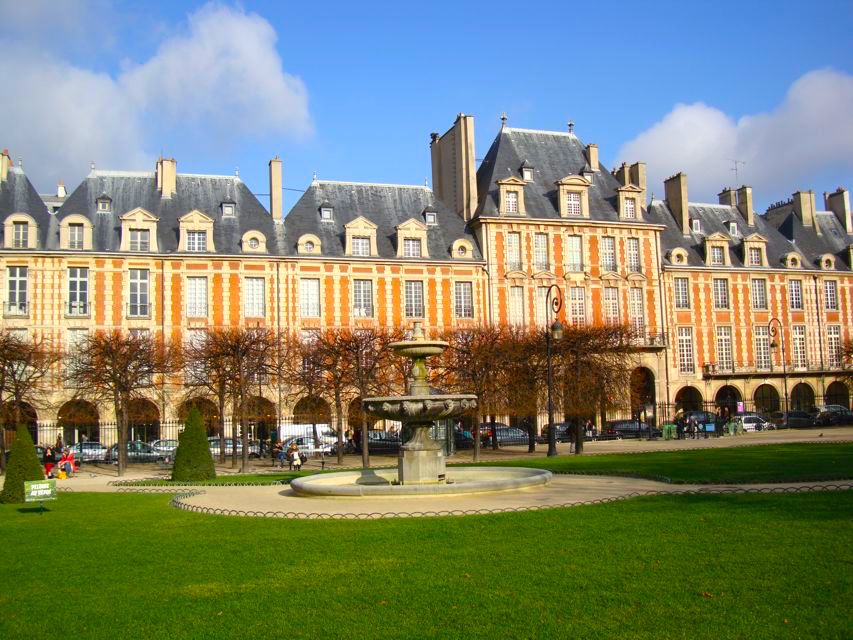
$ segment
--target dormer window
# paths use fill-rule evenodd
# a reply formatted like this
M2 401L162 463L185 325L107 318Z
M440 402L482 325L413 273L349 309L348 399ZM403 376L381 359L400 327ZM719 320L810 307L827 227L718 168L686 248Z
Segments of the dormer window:
M309 240L303 243L303 246L306 252L310 253L314 251L315 247L315 246L314 242Z
M68 225L69 235L69 249L76 250L80 250L84 249L84 224L80 223L71 223Z
M437 214L435 211L427 210L424 213L425 222L429 226L433 226L437 225Z
M235 203L222 203L221 207L222 217L235 217Z
M111 212L111 199L107 196L102 196L97 199L97 209L98 213L107 213Z
M636 198L625 198L625 218L632 219L636 218Z
M692 229L693 233L702 233L702 227L701 220L699 219L694 219L691 221L692 225Z
M29 248L29 226L27 221L15 221L13 224L13 248Z
M736 222L729 222L729 234L733 237L739 237L739 230Z
M534 179L534 167L525 159L520 168L523 182L532 182Z
M352 236L352 255L359 257L368 257L371 255L370 248L370 237L366 236Z
M567 215L572 216L581 216L582 212L581 205L581 194L578 192L568 192L566 195L566 207Z
M404 238L403 243L403 253L404 257L422 257L422 247L421 240L416 238Z
M460 257L465 257L467 254L467 248L464 246L459 246L457 249L457 255Z
M759 247L750 247L748 253L748 260L749 266L762 266L763 262L762 249Z
M518 191L507 191L505 198L505 209L506 213L511 214L518 214Z
M206 231L187 231L186 237L187 241L187 245L186 250L190 252L205 252L207 249L207 235Z
M711 246L711 266L720 266L724 265L725 261L724 255L725 256L723 247L717 246Z
M320 206L320 217L321 221L326 222L333 222L333 209L332 205L328 202L324 201Z
M253 237L249 239L248 244L249 248L255 250L259 248L260 244L259 240L257 238Z
M142 252L148 252L150 249L150 233L149 229L137 229L131 228L129 232L130 233L129 246L129 251Z

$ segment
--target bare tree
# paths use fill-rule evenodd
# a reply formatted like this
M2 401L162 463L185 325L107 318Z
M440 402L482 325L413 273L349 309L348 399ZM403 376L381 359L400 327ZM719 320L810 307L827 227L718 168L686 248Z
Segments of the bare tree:
M40 336L29 339L22 339L9 332L0 332L0 470L5 471L5 431L8 426L16 427L22 423L22 410L25 403L35 407L45 406L45 398L48 397L55 369L62 358L61 352L55 349L45 338Z
M853 392L853 339L845 341L842 350L842 365L845 367L843 375L844 380L851 392Z
M537 415L539 407L547 402L547 369L544 332L518 327L508 327L501 333L501 339L497 346L499 355L497 365L504 390L504 409L507 414L520 418L520 422L528 437L528 451L532 453L536 451L536 424L535 417L531 421L531 416Z
M161 338L153 338L149 333L129 334L116 329L110 331L99 331L84 338L69 356L69 365L66 371L67 380L77 391L75 396L99 401L112 401L118 427L118 476L124 475L127 465L128 417L131 400L145 397L145 392L155 387L157 376L170 374L175 371L180 361L180 354Z
M324 373L327 386L334 400L336 419L337 445L337 464L343 464L343 409L345 402L352 399L353 393L351 368L353 355L348 343L352 332L347 329L326 329L319 332L315 337L318 361Z

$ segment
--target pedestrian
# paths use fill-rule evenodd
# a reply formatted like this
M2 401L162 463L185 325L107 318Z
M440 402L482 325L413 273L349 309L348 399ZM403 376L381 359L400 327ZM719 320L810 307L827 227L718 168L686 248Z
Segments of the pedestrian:
M62 438L61 434L58 434L56 441L53 448L55 453L59 453L63 452L65 447Z
M290 457L291 468L297 471L301 471L302 461L302 457L298 447L294 441L291 447L290 451L291 459Z
M284 446L282 442L279 438L275 443L272 450L272 457L275 462L277 460L280 468L283 468L283 464L285 456Z

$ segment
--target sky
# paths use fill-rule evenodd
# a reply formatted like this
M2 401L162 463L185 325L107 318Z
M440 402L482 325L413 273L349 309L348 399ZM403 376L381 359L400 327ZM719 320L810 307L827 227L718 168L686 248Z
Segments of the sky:
M107 0L0 0L0 84L4 98L0 112L0 148L7 148L41 192L52 192L60 179L71 189L88 173L91 161L100 169L151 170L158 155L177 158L179 173L233 174L238 169L242 180L268 204L268 160L277 154L283 159L285 212L313 179L415 184L430 180L429 133L447 131L459 112L475 115L476 155L484 158L506 112L510 127L565 131L570 119L580 140L597 143L605 167L640 160L647 162L650 192L663 196L663 179L681 170L688 174L690 201L713 203L722 187L751 184L759 210L804 188L819 194L853 182L853 1L755 1L566 3L562 2L310 2L122 2Z

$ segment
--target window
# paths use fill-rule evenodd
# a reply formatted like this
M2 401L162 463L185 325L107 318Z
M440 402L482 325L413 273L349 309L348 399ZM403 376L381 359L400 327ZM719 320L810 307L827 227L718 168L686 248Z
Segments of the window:
M724 251L723 247L717 246L713 246L711 249L711 265L716 266L725 265Z
M106 213L111 211L111 200L108 198L99 198L97 201L97 211L100 213Z
M791 327L792 337L792 363L795 368L805 368L807 364L806 337L806 330L805 326L799 325L795 325Z
M535 316L536 326L545 327L549 324L549 309L547 303L547 295L548 287L536 287L536 293Z
M729 234L733 237L739 237L739 230L736 222L730 222L729 225Z
M428 211L425 214L425 221L428 226L433 226L437 225L437 216L436 212Z
M716 278L713 281L713 291L714 309L729 309L729 302L728 279Z
M695 372L695 368L693 348L693 332L692 327L678 327L677 333L678 337L678 362L679 372L683 374L691 374Z
M545 271L549 269L548 250L548 235L544 233L536 233L534 236L534 255L535 271Z
M72 328L67 330L66 341L66 346L69 352L72 356L72 362L73 360L73 356L79 352L79 350L84 344L88 336L88 329L82 328Z
M762 252L761 248L755 247L750 247L748 252L749 256L749 266L762 266Z
M134 251L145 252L149 251L150 245L150 231L147 229L130 229L130 251Z
M421 240L416 238L404 238L403 243L404 243L403 252L404 257L422 257L422 251Z
M755 364L757 369L763 370L767 370L771 368L770 341L769 330L767 326L762 325L754 327L754 336Z
M353 285L353 315L357 318L361 317L366 318L373 317L373 304L372 300L373 284L371 280L354 280Z
M74 250L82 250L84 247L84 225L79 223L72 223L68 225L69 233L69 249Z
M617 266L615 248L615 238L611 237L601 237L601 271L617 271Z
M803 310L802 281L800 280L791 280L788 282L789 300L789 305L791 310Z
M255 250L259 248L260 244L259 240L257 238L253 237L249 239L248 244L249 248Z
M533 169L531 168L523 168L522 173L522 177L524 181L529 182L533 181Z
M702 229L701 220L697 219L693 219L692 222L692 229L693 233L701 233Z
M28 267L24 266L10 266L8 269L8 294L5 312L9 316L22 315L27 315L27 310L28 288L27 284L28 274Z
M423 282L419 281L405 281L405 316L411 318L421 318L425 316L424 309Z
M131 317L147 317L150 315L149 292L149 271L146 269L129 269L129 304L128 315Z
M767 310L768 306L767 291L767 281L764 279L753 279L751 282L752 303L753 309L760 310Z
M518 213L518 191L507 191L506 194L505 210L507 214L508 213L514 214Z
M330 207L323 207L320 211L322 221L326 221L328 222L333 220L333 209Z
M829 310L838 311L837 282L833 280L826 280L824 283L825 310Z
M636 336L644 336L645 332L645 319L643 299L643 289L638 287L633 287L629 289L629 309L631 324L633 331Z
M511 271L516 270L521 270L522 268L520 254L520 233L507 233L507 270Z
M618 289L615 287L606 287L603 291L604 320L607 325L615 325L619 324L619 302Z
M689 279L685 277L676 277L674 280L674 299L676 309L690 309L689 284Z
M583 326L586 322L585 289L582 287L569 287L569 323L574 326Z
M207 317L208 311L207 277L187 277L187 317Z
M198 384L208 381L205 363L197 359L190 358L186 363L185 370L185 374L188 379L186 382ZM205 342L207 335L207 331L202 328L189 328L185 330L184 339L185 344L189 349L194 350L202 348Z
M460 244L457 249L457 255L460 257L465 257L467 254L467 248L463 245Z
M89 314L88 303L88 268L82 267L70 267L68 270L68 304L67 315L76 316L85 316Z
M363 236L354 236L352 239L352 256L369 257L370 255L370 238ZM306 250L307 248L307 242L306 244ZM312 248L313 250L313 243Z
M581 208L581 194L578 192L567 192L566 209L568 216L581 216L582 213Z
M232 203L222 203L222 217L233 217L235 214L235 205Z
M639 238L628 238L626 241L627 256L628 268L629 272L636 273L641 273Z
M733 370L732 347L732 328L728 326L717 326L716 331L717 368L725 372L730 372Z
M455 314L457 318L473 318L473 291L471 282L455 282Z
M524 308L524 291L523 287L517 286L511 286L509 289L509 324L516 326L523 326L525 317Z
M300 289L300 315L303 317L320 317L320 279L315 279L305 278L300 280L299 291Z
M583 271L582 249L581 238L580 236L569 236L567 239L567 246L566 250L568 263L566 267L567 270L573 272L579 272Z
M636 198L625 198L625 218L632 219L636 218Z
M13 248L28 248L29 244L28 240L29 236L29 224L26 222L13 222Z
M205 231L187 231L187 251L192 252L205 252L207 249L207 235Z
M842 362L841 333L840 326L834 325L827 326L827 341L828 363L829 367L837 368L841 367Z
M264 278L252 277L248 277L244 279L244 317L260 318L265 316L265 283Z

